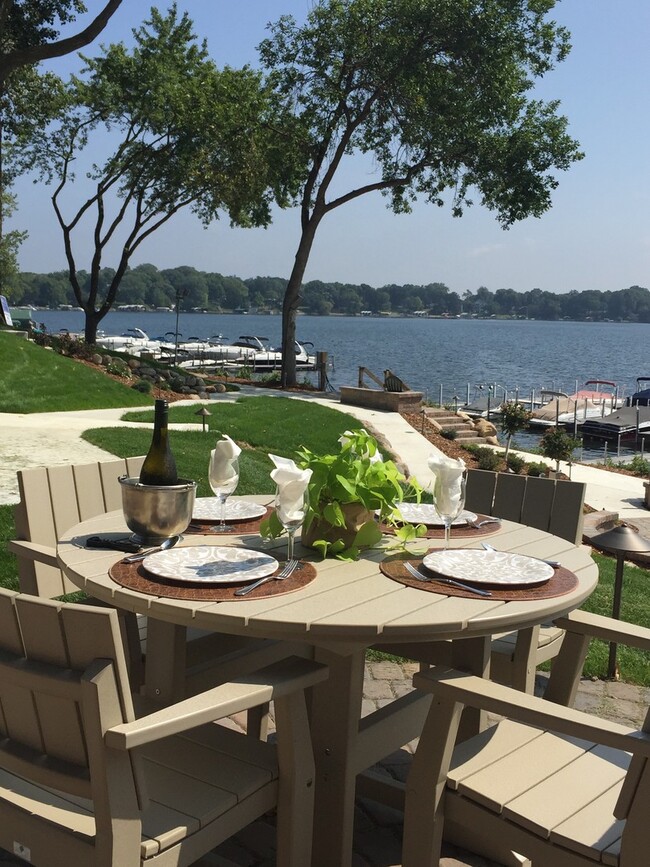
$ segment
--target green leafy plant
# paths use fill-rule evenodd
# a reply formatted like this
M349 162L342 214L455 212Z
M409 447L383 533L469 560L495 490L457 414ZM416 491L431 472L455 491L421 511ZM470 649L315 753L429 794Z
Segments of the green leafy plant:
M421 490L415 481L406 485L406 479L392 460L381 460L376 440L364 430L347 431L340 439L340 451L335 454L318 454L305 447L298 449L296 463L303 469L311 469L312 474L309 485L309 505L302 531L303 540L314 537L309 544L324 556L333 556L347 560L357 559L362 548L370 547L382 539L381 522L395 522L395 503L401 501L407 496L419 497ZM401 545L422 534L427 528L402 528L397 529L396 537ZM262 525L261 530L263 536L278 536L283 528L272 514Z
M500 453L496 452L489 448L479 446L474 453L477 459L479 469L493 471L498 471L501 467L501 461L502 459Z
M506 464L509 470L510 470L516 474L520 474L525 466L525 460L521 456L516 454L513 454L508 456L506 460Z
M547 465L542 462L532 462L528 464L527 471L527 475L536 477L545 476L547 475L548 469Z
M559 472L560 461L569 461L575 448L579 447L580 441L572 437L565 431L558 427L550 429L545 433L540 442L541 451L544 456L552 460L556 460L556 471Z
M454 441L457 437L457 431L454 429L449 429L445 430L441 430L441 436L447 440Z
M500 408L501 413L500 422L502 432L507 435L505 454L506 463L508 463L508 456L513 436L518 432L527 426L532 414L522 404L514 402L504 402Z

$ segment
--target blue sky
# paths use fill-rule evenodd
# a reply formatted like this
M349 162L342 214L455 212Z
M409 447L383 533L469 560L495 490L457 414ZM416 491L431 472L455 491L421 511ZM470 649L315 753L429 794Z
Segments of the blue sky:
M493 291L503 287L525 292L535 287L554 292L621 289L636 284L650 287L650 51L650 2L646 0L561 0L552 16L571 30L572 54L538 85L540 97L557 99L587 157L559 175L560 185L553 195L553 208L541 218L526 220L503 232L489 212L476 205L458 220L447 209L418 204L411 215L392 215L380 194L368 195L329 214L319 228L305 279L382 285L389 284L444 282L455 292L474 291L483 284ZM140 247L130 263L150 262L161 268L187 264L203 270L248 277L263 275L288 277L299 237L299 217L296 210L277 213L272 226L265 230L232 230L224 218L206 229L189 213L178 215ZM312 3L308 0L178 0L179 10L187 10L218 65L256 64L256 46L265 35L265 25L287 12L302 20ZM12 225L30 231L20 253L20 267L40 273L65 267L61 234L53 216L49 189L24 178L15 187L20 206ZM130 41L131 31L150 7L140 0L125 0L98 42ZM351 179L366 173L371 165L358 159L346 168ZM77 62L65 57L55 67L64 76ZM98 7L98 0L88 0L91 11ZM78 267L88 267L81 256Z

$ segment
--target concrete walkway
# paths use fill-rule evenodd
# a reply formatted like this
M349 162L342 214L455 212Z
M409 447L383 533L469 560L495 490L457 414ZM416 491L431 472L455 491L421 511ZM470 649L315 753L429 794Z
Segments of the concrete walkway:
M0 414L0 503L18 503L15 473L20 468L108 459L112 456L80 439L83 430L103 426L139 425L120 421L125 409L27 415ZM430 478L427 459L437 449L397 413L341 405L336 397L312 394L291 395L274 393L264 389L244 388L240 394L274 396L313 401L348 413L377 435L399 459L409 474L426 484ZM402 813L360 799L357 806L353 867L400 867ZM643 507L643 480L586 466L573 465L570 469L571 478L587 484L586 500L594 509L615 512L650 537L650 512ZM633 687L627 684L584 680L580 687L576 706L597 715L640 727L650 698L650 690ZM214 867L228 863L237 867L271 867L274 863L274 828L266 820L250 825L245 833L214 851ZM367 664L363 713L369 713L408 691L414 668L413 664L399 665L393 662L375 662ZM447 846L440 867L499 867L478 856ZM404 779L414 744L410 745L382 762L380 771L398 779ZM217 396L215 402L235 401L239 394L228 393ZM0 854L0 865L21 863L6 855ZM544 678L539 676L538 691L543 690Z

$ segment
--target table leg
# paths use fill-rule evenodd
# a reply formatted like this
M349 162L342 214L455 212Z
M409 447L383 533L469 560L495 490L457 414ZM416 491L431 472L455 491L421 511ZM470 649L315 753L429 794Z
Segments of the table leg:
M145 667L145 694L153 699L166 703L179 700L185 697L186 641L187 628L150 617L147 622L147 647Z
M489 677L491 636L458 639L452 642L452 666L457 669L470 672L484 678ZM459 728L458 741L465 740L473 736L487 727L487 715L485 711L479 709L467 707L463 712Z
M329 665L329 678L312 690L311 721L316 770L314 833L312 867L347 867L351 866L356 776L354 761L354 752L361 710L365 659L363 650L344 656L317 648L316 659Z

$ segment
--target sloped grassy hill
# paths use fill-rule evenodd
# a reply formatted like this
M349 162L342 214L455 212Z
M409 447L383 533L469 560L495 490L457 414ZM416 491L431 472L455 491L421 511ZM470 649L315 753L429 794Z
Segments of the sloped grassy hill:
M81 363L34 344L14 334L0 331L0 412L15 412L24 413L120 407L125 406L140 406L152 402L152 398L142 394Z

